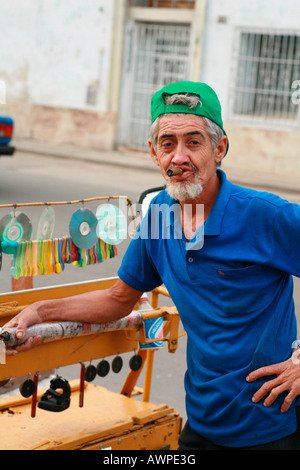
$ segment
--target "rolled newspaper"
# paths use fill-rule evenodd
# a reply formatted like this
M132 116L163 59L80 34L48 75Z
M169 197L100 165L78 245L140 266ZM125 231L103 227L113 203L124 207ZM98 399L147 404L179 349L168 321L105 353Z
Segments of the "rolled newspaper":
M78 336L98 332L116 330L141 326L143 322L143 316L141 312L137 310L134 310L127 316L117 320L105 323L89 323L66 321L55 323L43 323L34 325L27 328L25 337L20 340L16 336L16 328L8 328L4 327L0 328L0 339L5 343L6 347L13 347L24 343L29 337L40 336L42 340L49 340L66 337Z

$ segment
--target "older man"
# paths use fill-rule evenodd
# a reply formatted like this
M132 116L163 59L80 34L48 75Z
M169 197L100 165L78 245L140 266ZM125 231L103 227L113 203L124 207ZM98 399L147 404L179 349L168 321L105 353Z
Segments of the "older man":
M297 422L297 397L300 392L300 371L297 360L292 359L292 347L297 337L293 297L292 275L300 276L299 250L300 242L300 208L273 195L254 191L231 184L219 167L228 150L228 138L223 128L220 103L214 91L206 83L178 82L166 86L153 96L151 105L152 125L149 146L152 159L159 166L168 186L156 197L126 253L119 271L119 280L112 289L59 300L52 300L35 303L10 322L9 326L17 326L21 336L28 325L47 320L82 320L90 322L103 322L128 314L141 294L164 283L177 307L188 336L187 351L187 369L185 377L186 405L188 420L180 438L180 449L300 449L300 433ZM23 349L35 344L39 338L33 338Z

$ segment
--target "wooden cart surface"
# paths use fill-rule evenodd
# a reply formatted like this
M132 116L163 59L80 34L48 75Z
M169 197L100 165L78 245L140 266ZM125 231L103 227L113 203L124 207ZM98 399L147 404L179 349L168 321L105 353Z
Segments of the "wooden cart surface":
M108 390L100 386L88 384L85 391L85 398L84 407L80 408L78 404L79 396L79 383L75 380L72 384L71 406L66 410L59 413L52 413L38 408L35 419L30 418L30 403L21 397L0 400L1 441L0 448L4 450L94 450L108 449L115 450L134 450L177 449L178 443L178 438L181 428L181 419L178 414L164 404L158 405L125 396Z
M12 377L22 377L63 366L74 364L132 351L138 350L146 367L144 387L139 395L136 384L141 371L130 371L120 393L116 393L100 386L86 383L84 391L84 407L79 407L79 381L72 381L71 406L62 412L50 412L37 407L35 417L30 414L31 398L27 399L18 394L0 399L0 425L1 431L0 450L51 450L91 449L134 450L177 449L182 420L178 413L166 404L154 404L149 401L153 356L154 350L139 350L139 341L145 340L143 328L130 328L128 329L89 334L77 337L57 339L43 342L35 348L19 355L7 358L6 364L0 364L0 381L5 381ZM0 304L16 302L20 305L27 305L39 299L62 297L96 289L104 289L112 286L116 279L109 279L53 288L26 290L0 296ZM178 337L178 314L172 307L161 309L165 319L164 335L171 353L176 351ZM2 326L8 320L15 307L0 312ZM164 291L158 290L152 293L152 305L155 311L158 294ZM38 398L46 391L38 389Z

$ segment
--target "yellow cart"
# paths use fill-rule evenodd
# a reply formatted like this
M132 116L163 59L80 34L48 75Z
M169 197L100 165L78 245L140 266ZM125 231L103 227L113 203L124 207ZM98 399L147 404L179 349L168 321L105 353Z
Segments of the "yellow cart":
M33 418L31 414L33 397L25 398L18 394L0 399L1 450L47 450L52 449L69 450L76 449L97 450L101 449L122 450L134 450L177 449L178 437L181 431L182 420L178 413L166 404L154 404L149 401L154 350L139 349L139 344L147 342L144 325L136 327L44 341L34 349L13 357L6 357L6 364L0 364L0 384L4 383L12 377L23 377L72 364L81 364L92 360L136 350L142 358L142 366L137 370L130 370L120 393L115 393L100 386L85 382L82 391L82 381L71 381L71 404L66 410L56 413L37 408ZM60 298L97 289L109 288L117 280L114 278L50 288L24 290L0 295L0 326L4 324L23 306L41 299ZM174 307L157 307L159 294L169 295L162 287L152 292L151 304L154 310L145 314L145 319L163 315L165 321L163 338L168 344L169 352L175 353L179 336L185 332L179 333L179 315ZM143 367L145 367L144 388L140 389L136 385ZM38 388L37 401L45 391Z

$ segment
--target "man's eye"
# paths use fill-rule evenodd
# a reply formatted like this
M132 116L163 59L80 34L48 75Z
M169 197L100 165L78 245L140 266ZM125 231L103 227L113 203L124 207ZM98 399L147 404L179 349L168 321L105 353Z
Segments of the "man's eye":
M169 141L166 141L164 142L160 145L164 148L170 148L173 144L173 143Z

